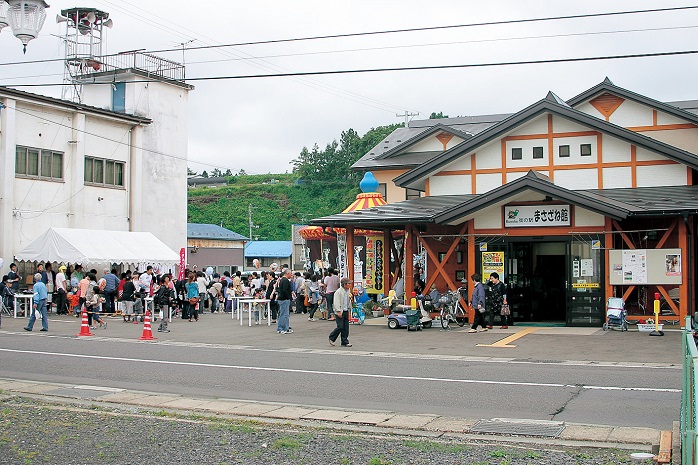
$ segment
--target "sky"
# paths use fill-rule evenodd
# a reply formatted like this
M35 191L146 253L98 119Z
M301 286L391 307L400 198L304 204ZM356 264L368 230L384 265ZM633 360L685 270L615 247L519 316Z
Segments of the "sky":
M39 37L29 43L26 54L8 26L0 34L0 64L62 58L64 25L55 23L55 15L66 7L94 7L109 13L114 25L106 34L104 53L141 49L148 51L177 49L154 54L186 64L187 78L494 63L670 52L694 50L698 33L698 9L601 17L490 25L217 48L210 46L344 34L610 12L692 6L691 2L667 0L586 0L582 2L551 0L442 0L436 3L411 0L295 1L281 0L184 2L179 0L80 0L51 0L48 16ZM697 99L698 54L577 62L338 74L321 76L197 80L189 96L189 167L196 172L215 168L257 174L290 172L302 148L317 144L322 148L351 127L362 135L373 127L404 122L404 113L419 113L411 119L426 119L433 112L441 112L452 117L515 112L543 98L549 90L566 100L609 77L616 85L664 102ZM55 97L62 95L58 86L23 87L19 85L62 83L63 66L60 62L0 66L0 84Z

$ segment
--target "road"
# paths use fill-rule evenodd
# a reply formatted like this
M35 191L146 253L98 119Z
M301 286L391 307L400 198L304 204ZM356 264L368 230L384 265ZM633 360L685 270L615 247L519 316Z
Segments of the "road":
M402 413L429 413L470 419L509 418L552 420L589 424L670 429L673 421L679 419L681 368L671 364L651 366L629 363L619 366L609 363L593 364L571 360L537 360L530 358L435 356L432 349L429 357L388 352L325 347L308 347L302 337L271 335L284 339L283 347L260 339L259 344L237 345L182 341L144 343L113 336L108 331L98 333L100 338L76 338L64 331L52 331L45 334L8 330L5 319L0 334L0 377L4 378L131 389L205 397L281 402L288 404L396 411ZM377 328L362 328L397 337L405 335Z

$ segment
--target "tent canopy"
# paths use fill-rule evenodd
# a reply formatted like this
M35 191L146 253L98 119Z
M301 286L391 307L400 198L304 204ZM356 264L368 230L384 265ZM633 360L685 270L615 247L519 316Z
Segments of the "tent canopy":
M156 266L171 266L179 263L179 255L157 238L151 232L137 232L58 228L50 228L15 256L18 261L44 261L64 263L91 264L107 264L116 263L128 265L149 264Z

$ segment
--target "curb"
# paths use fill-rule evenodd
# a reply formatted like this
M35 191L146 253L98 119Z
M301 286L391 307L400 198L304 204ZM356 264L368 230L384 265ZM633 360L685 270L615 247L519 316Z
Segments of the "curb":
M232 399L192 398L174 394L153 394L148 392L104 387L39 382L0 378L0 400L13 396L30 397L39 396L43 400L64 402L68 399L82 402L140 408L157 411L167 411L226 416L272 423L281 422L302 425L311 425L343 430L360 431L373 434L392 434L420 436L434 438L455 438L525 444L549 444L580 447L607 448L652 452L652 445L659 443L660 431L652 428L608 426L512 419L486 419L522 424L556 424L562 427L561 432L553 437L472 431L473 426L482 421L437 415L417 414L411 415L385 411L355 410L304 405L293 405Z

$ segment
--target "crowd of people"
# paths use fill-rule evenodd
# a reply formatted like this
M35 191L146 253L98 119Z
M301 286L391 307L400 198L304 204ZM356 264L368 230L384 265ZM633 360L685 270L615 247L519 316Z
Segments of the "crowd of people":
M340 334L342 345L348 345L348 321L353 296L347 300L337 270L329 269L322 273L294 272L284 264L280 271L255 271L244 277L240 271L208 274L195 270L185 270L184 279L176 279L169 273L158 274L151 265L141 271L126 271L118 273L116 268L104 268L100 274L95 268L85 271L81 265L60 265L56 274L52 269L52 263L38 263L33 279L34 303L26 330L32 331L37 311L42 317L42 331L48 331L48 313L81 315L85 310L90 329L107 328L108 324L101 316L121 315L124 322L143 322L144 308L153 309L153 317L161 321L157 331L169 333L168 318L179 317L190 322L197 322L201 313L229 313L237 310L238 298L250 297L269 301L272 323L277 323L277 334L292 334L289 313L307 314L309 321L325 320L336 321L338 333L329 336L331 345ZM17 265L12 263L8 275L4 276L0 285L0 294L5 305L12 310L14 294L19 292L23 278L17 271ZM254 306L255 323L259 324L267 306L256 302ZM339 292L342 296L342 302L335 303L334 295Z

